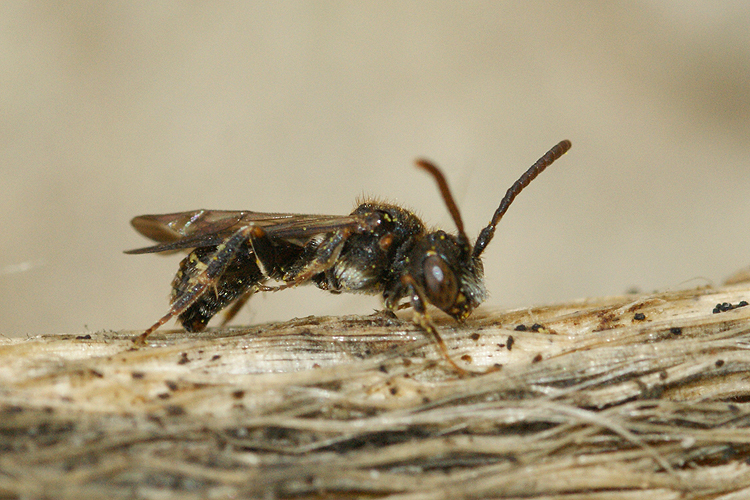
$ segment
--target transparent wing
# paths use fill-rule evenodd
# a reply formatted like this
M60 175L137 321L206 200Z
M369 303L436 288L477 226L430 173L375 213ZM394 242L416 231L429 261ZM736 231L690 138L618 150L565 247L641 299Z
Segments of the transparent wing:
M339 229L363 227L364 221L353 215L343 216L314 215L279 213L269 213L246 211L226 211L201 209L196 211L167 214L136 216L131 222L134 228L143 235L159 243L153 246L126 251L129 254L155 253L208 246L214 246L219 244L240 228L250 226L262 227L268 237L282 239L301 245L315 235L329 233Z

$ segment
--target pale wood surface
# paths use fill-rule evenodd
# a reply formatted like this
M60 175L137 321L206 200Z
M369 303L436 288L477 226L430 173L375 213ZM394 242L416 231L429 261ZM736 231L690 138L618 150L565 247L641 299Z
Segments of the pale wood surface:
M750 306L713 314L716 303L737 304L750 298L749 284L604 298L512 311L480 312L463 325L437 319L454 359L474 371L501 364L497 372L459 379L431 343L409 320L382 316L316 317L244 328L215 329L199 334L157 332L146 349L132 349L131 337L138 332L101 332L84 339L66 334L0 342L0 498L275 498L574 498L579 499L684 498L745 498L750 495L750 407L747 403L750 392Z

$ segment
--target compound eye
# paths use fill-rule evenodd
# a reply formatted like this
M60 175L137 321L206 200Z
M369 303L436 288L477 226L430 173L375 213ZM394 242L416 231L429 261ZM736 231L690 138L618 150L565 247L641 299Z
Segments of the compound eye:
M431 255L425 259L423 266L426 287L425 291L428 297L430 303L442 310L446 310L454 305L458 294L458 284L455 275L451 269L446 265L445 261L436 255Z

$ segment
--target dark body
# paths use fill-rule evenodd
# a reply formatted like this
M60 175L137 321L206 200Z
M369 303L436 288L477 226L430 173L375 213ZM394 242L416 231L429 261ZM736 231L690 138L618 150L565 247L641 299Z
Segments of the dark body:
M383 294L387 308L395 309L398 303L410 290L400 282L404 273L423 277L416 282L423 289L428 278L421 271L425 259L432 255L442 254L446 261L456 261L461 252L456 252L456 237L439 230L428 235L422 221L412 212L391 204L363 202L347 217L309 221L304 227L311 236L292 238L279 238L275 231L297 218L316 216L201 210L189 213L139 216L132 221L137 230L163 244L132 251L128 253L149 253L173 250L188 245L200 245L192 239L208 227L212 232L203 235L204 246L195 247L182 262L172 284L172 304L178 304L193 291L231 234L245 227L257 227L260 233L245 239L238 244L225 268L200 295L191 300L191 304L178 313L178 319L187 331L201 331L214 315L237 300L245 301L253 292L278 289L262 286L269 279L293 284L314 283L318 288L335 293ZM470 266L455 270L466 277L463 295L471 300L461 302L474 307L484 299L485 291L482 282L481 260L477 259ZM460 320L466 307L448 307L446 312ZM338 228L333 231L315 233L314 228L326 231L332 223ZM156 233L152 230L158 226L171 230Z
M159 244L126 253L148 253L189 250L172 283L171 306L169 312L139 337L141 344L155 330L176 315L187 331L201 331L215 314L231 305L225 320L229 321L252 294L258 291L274 291L309 283L333 293L381 294L386 308L391 311L407 306L413 307L415 322L435 337L445 356L457 370L462 371L449 357L445 345L426 314L426 304L431 304L461 322L486 298L481 254L493 236L497 224L518 193L542 171L570 148L570 141L562 141L536 162L507 192L489 225L482 230L473 246L467 238L460 215L442 173L434 165L422 160L416 163L434 176L458 230L457 236L438 230L429 231L415 214L396 205L369 201L362 203L348 216L338 216L203 210L161 215L145 215L134 218L131 223L138 231ZM269 280L282 283L277 286L267 286Z

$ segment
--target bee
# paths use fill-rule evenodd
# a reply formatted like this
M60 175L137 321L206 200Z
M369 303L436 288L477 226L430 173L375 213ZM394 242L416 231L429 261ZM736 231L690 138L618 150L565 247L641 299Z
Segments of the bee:
M229 307L223 322L228 323L255 292L281 290L309 283L333 293L381 294L386 311L392 314L399 309L412 307L414 322L435 340L443 356L461 374L467 373L450 358L447 347L427 313L429 303L461 323L487 297L481 255L494 236L496 227L518 194L545 169L570 149L572 142L564 140L552 148L527 170L507 191L489 224L480 233L473 245L465 233L462 218L442 172L428 160L420 159L415 163L433 177L457 229L457 234L428 229L414 213L394 204L366 201L358 205L349 216L311 215L246 211L201 210L168 214L136 216L131 222L137 231L158 244L124 252L130 255L188 250L172 283L171 305L167 313L134 341L143 346L150 334L176 316L186 331L202 331L214 315ZM269 281L281 284L269 287Z

